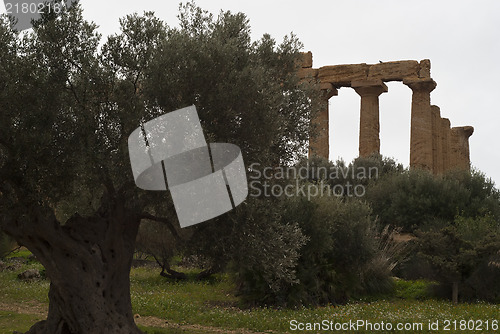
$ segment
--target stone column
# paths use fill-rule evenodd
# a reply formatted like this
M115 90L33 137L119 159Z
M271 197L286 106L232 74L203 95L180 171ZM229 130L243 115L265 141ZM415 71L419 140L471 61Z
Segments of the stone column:
M433 156L433 174L442 174L444 170L443 165L443 157L442 134L441 123L440 108L437 106L433 105L431 106L432 122L432 134Z
M442 156L443 172L447 172L450 168L450 142L451 124L448 118L441 118L440 122L441 124L441 129L442 137L441 135L442 145Z
M413 93L412 97L411 118L410 153L410 168L419 168L433 171L433 155L432 132L432 118L430 100L430 93L436 86L435 80L430 79L409 79L402 82L411 88Z
M309 157L316 155L324 158L329 160L329 101L330 97L338 95L338 90L334 88L331 84L327 83L321 83L320 87L322 91L321 102L321 109L314 119L313 122L316 132L316 136L310 139L309 152Z
M470 126L465 126L463 127L453 127L451 130L450 143L451 153L451 169L455 169L470 170L470 160L469 141L469 137L474 133L474 128Z
M375 153L380 153L380 140L379 135L380 131L379 118L379 95L388 91L387 86L380 80L365 80L361 81L353 81L350 86L361 96L360 119L359 148L359 157L367 157Z

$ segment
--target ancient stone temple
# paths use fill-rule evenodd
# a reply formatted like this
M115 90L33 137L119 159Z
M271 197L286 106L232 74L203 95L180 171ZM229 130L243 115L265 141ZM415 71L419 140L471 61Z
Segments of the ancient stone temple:
M328 100L332 97L338 95L338 89L342 87L352 87L360 97L359 156L364 157L380 152L379 95L389 92L385 82L392 81L400 81L412 90L411 113L410 158L410 167L425 169L437 174L453 169L470 169L469 144L469 138L473 133L474 129L470 126L452 128L448 119L441 117L439 107L431 105L430 94L436 87L436 83L430 76L430 61L426 59L419 62L414 60L404 61L385 62L376 64L357 64L324 66L318 69L312 68L312 52L303 53L303 60L298 74L301 79L318 83L318 87L322 90L321 101L323 108L313 121L318 128L318 136L310 141L309 154L321 156L328 159L329 151L329 132L328 127L329 119Z

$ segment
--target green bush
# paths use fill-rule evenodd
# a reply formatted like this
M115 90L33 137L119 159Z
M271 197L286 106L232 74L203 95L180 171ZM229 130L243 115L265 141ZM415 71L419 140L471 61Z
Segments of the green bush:
M470 301L478 299L497 303L500 302L500 286L498 283L500 280L500 220L496 220L490 215L486 215L473 218L456 217L455 222L457 232L462 238L472 243L476 252L477 256L473 272L466 278L461 287L461 299Z
M237 209L238 217L244 224L228 227L234 230L238 226L234 238L236 242L232 245L231 268L237 283L239 293L244 303L249 304L286 304L285 292L289 287L300 283L297 277L296 269L302 248L308 239L301 230L297 222L292 221L286 222L282 220L282 213L284 203L282 200L268 199L259 200L255 199L246 202L241 208Z
M420 300L428 298L431 296L431 288L435 283L425 280L410 280L408 281L399 279L395 281L395 291L396 297L408 300Z
M349 184L353 186L360 185L367 185L376 181L382 176L395 175L402 173L404 170L402 165L396 163L393 159L383 157L377 154L367 157L358 157L352 162L348 164L343 160L339 160L334 163L324 158L316 156L305 158L297 163L296 168L307 168L308 172L306 181L313 183L317 183L321 181L333 188L337 185L345 186ZM344 193L344 196L348 195Z
M483 174L476 172L457 171L436 177L428 172L420 170L412 170L399 173L390 173L383 175L378 181L368 185L366 198L383 225L388 224L403 227L405 232L412 232L417 229L436 226L443 227L453 222L454 218L459 215L466 217L473 217L489 214L495 219L500 220L500 196L492 181L485 178Z
M331 303L344 303L350 298L370 294L382 293L392 290L391 263L380 244L374 223L370 217L370 208L359 200L345 201L333 196L314 197L309 200L305 197L298 196L281 201L281 208L275 216L261 216L262 232L245 237L254 240L255 245L248 244L238 263L240 290L245 300L267 304L277 304L289 306L326 304ZM257 248L261 254L255 256ZM275 232L277 225L282 229Z
M288 291L290 299L300 303L311 304L338 303L346 302L350 297L360 295L386 292L392 288L390 264L381 254L378 244L375 225L370 216L370 208L365 204L357 200L343 201L334 197L317 197L310 201L303 198L297 198L290 201L288 210L284 213L284 220L297 221L303 232L309 239L308 243L303 247L297 270L297 277L302 284L294 286Z

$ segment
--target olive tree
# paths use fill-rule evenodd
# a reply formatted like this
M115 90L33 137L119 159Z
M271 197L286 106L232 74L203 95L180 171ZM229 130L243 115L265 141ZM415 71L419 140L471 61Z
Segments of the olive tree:
M81 6L77 5L55 17L43 17L29 34L19 34L11 30L5 18L0 25L0 50L2 66L0 70L0 228L33 252L43 265L50 280L48 319L34 325L28 333L141 333L134 323L131 305L129 276L137 231L143 218L163 222L175 235L178 226L171 201L166 193L142 191L135 186L129 161L127 139L131 132L145 122L170 111L195 104L208 140L235 143L242 149L244 160L277 163L291 160L303 149L308 137L309 122L313 109L308 92L298 84L295 74L300 45L293 36L278 44L268 35L256 42L251 42L249 22L244 15L224 11L217 18L189 3L180 8L180 28L170 28L151 13L129 15L121 20L121 32L108 38L101 47L96 25L83 19Z

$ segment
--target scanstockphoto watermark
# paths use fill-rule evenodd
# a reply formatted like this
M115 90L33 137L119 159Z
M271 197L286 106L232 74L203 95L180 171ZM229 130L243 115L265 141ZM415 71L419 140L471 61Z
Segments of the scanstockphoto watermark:
M366 193L366 185L368 180L379 178L379 171L378 167L350 166L341 167L335 166L328 167L311 165L309 162L305 165L297 166L275 167L263 166L258 163L251 164L249 168L249 196L254 197L279 197L284 196L289 197L300 196L305 197L309 200L315 197L329 196L342 197L363 197Z
M11 27L19 32L28 29L33 28L33 22L39 20L44 15L48 16L53 14L57 15L61 14L63 10L68 9L79 1L77 0L3 0L5 7L5 12L9 17L11 21Z

